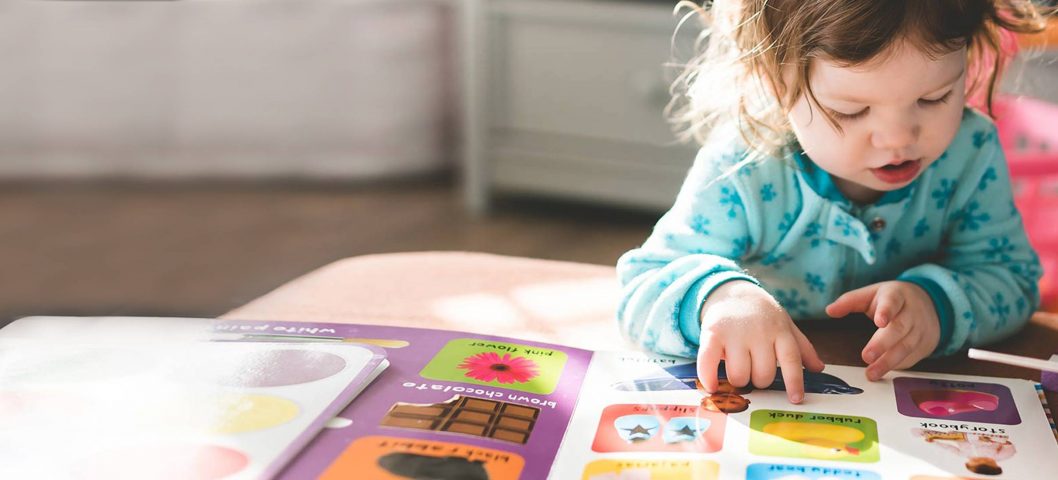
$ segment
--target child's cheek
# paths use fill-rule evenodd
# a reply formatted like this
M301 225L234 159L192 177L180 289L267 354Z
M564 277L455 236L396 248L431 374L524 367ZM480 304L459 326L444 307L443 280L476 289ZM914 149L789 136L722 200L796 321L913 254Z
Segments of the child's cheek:
M937 114L928 119L924 126L929 133L925 137L931 143L927 146L929 158L937 159L947 148L957 133L962 120L964 107L962 94L958 99L954 98L946 104L939 108Z

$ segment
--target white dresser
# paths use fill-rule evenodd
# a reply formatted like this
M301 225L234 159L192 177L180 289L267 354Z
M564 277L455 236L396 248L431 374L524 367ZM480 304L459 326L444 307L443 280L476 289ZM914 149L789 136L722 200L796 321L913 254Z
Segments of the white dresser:
M463 5L464 59L464 183L467 206L476 212L487 211L492 196L510 192L571 198L658 210L669 207L693 159L695 147L678 144L662 112L669 98L668 87L680 70L670 64L674 58L687 59L698 27L689 21L673 43L673 32L679 20L672 12L673 3L656 1L555 1L471 0Z

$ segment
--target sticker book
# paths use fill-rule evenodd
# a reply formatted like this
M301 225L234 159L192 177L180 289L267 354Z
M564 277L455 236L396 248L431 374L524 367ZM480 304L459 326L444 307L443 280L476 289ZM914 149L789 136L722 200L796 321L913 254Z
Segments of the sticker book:
M1025 380L893 371L882 382L866 382L863 367L828 366L823 373L805 373L806 400L797 406L787 403L781 373L766 390L728 389L708 397L696 386L695 365L685 359L663 358L636 352L594 352L543 343L459 332L396 327L224 321L216 327L224 332L271 335L293 327L319 328L314 334L384 346L391 366L338 417L353 420L346 428L326 428L278 477L285 479L545 479L621 480L714 479L866 479L1047 478L1058 469L1058 445L1034 384Z
M168 399L181 389L152 389L159 371L186 389L181 401L193 407L173 410L173 403L146 402L155 410L166 405L168 416L134 415L124 431L109 431L103 443L122 447L123 458L158 458L141 453L144 445L196 461L196 478L369 479L580 479L584 480L755 479L818 480L1049 478L1058 468L1058 444L1035 384L1026 380L893 371L880 382L867 382L863 368L828 365L823 373L804 372L806 400L797 406L787 402L781 374L765 389L736 388L722 380L720 391L706 396L697 383L695 365L687 360L629 352L596 352L525 340L450 331L369 325L211 320L208 324L212 338L161 371L129 341L115 353L89 355L87 362L61 357L63 368L38 368L60 358L15 348L29 336L0 329L0 458L9 453L6 439L81 438L58 420L100 410L85 391L56 392L56 385L72 385L55 377L86 379L101 373L129 381L122 392L137 392L121 411L126 414L148 398ZM211 399L222 392L242 399L237 415L219 414L197 431L187 431L187 425L201 421L200 411L218 412ZM208 455L180 456L189 446L214 448ZM31 431L44 419L59 426L43 435ZM98 465L81 456L72 466ZM168 478L130 475L94 478ZM30 366L49 375L25 375ZM100 421L78 428L102 428ZM258 358L248 364L237 359Z

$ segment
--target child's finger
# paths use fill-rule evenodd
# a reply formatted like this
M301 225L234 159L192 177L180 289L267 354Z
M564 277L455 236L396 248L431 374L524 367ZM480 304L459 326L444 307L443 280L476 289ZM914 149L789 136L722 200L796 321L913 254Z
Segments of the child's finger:
M743 387L750 383L750 379L751 367L749 350L741 346L735 347L727 346L725 349L725 362L727 378L728 382L733 386L738 387Z
M906 333L900 329L896 328L877 329L861 352L861 356L864 362L868 364L872 364L884 354L893 348L899 342L903 339Z
M801 356L801 361L805 368L813 372L820 372L824 370L825 364L821 359L811 343L804 334L800 330L795 328L794 333Z
M715 337L711 337L705 344L700 346L697 358L697 373L701 384L704 390L709 393L713 393L717 391L719 387L718 372L719 363L723 354L723 347Z
M775 350L779 365L780 365L787 394L789 401L795 404L800 403L804 397L804 385L801 359L802 355L798 348L798 344L795 338L785 337L777 340L775 346Z
M879 284L874 284L844 293L827 306L825 310L828 315L835 318L842 317L854 312L867 312L869 309L873 300Z
M750 352L752 368L751 375L752 384L759 389L764 389L771 385L775 378L776 370L776 361L774 345L762 345Z
M880 328L874 333L861 352L861 356L866 363L870 364L886 352L895 347L897 343L904 341L907 336L911 334L914 329L914 320L905 314L901 316L894 316L886 328Z
M909 338L904 336L867 368L866 373L868 380L873 381L881 379L887 372L896 368L911 352L911 347L908 343Z
M891 323L891 319L896 317L901 311L905 303L903 296L896 293L893 289L881 288L875 297L876 305L874 312L873 321L878 328L884 328Z

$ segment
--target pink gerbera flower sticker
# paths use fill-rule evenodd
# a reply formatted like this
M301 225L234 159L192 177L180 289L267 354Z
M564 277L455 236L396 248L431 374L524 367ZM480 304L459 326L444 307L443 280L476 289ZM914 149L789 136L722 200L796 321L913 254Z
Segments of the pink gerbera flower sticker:
M496 352L485 352L466 357L457 368L467 370L465 376L484 382L496 381L502 384L525 383L539 375L538 367L535 362L524 357L513 357L509 354L504 354L502 358Z

